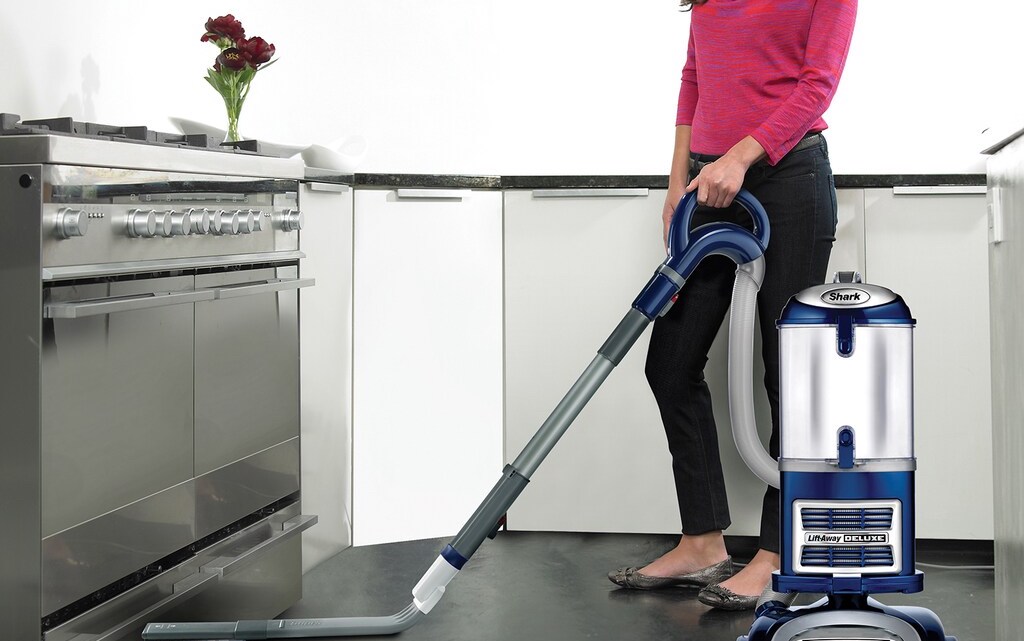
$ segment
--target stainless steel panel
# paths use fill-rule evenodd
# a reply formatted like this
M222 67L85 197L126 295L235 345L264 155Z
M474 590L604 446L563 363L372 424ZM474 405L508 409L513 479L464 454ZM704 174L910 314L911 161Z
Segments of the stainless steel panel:
M300 476L299 439L297 437L195 478L197 537L203 537L222 528L231 523L299 490Z
M196 516L195 499L196 486L191 480L147 497L134 503L43 539L43 556L42 571L43 583L42 604L44 613L49 614L190 544L197 539L195 523Z
M861 459L908 459L913 457L913 329L909 327L881 327L857 326L854 333L855 349L850 357L842 357L836 351L836 327L786 327L780 329L781 380L780 410L783 435L781 446L782 459L801 459L833 460L837 458L837 433L842 426L851 426L855 432L856 458Z
M80 205L81 209L98 217L93 219L85 236L65 239L58 237L55 232L58 212L63 205L47 205L43 217L43 266L50 268L109 263L114 259L118 262L129 262L253 254L298 250L298 232L282 230L279 219L283 214L283 209L269 205L225 205L219 208L231 210L252 208L263 212L264 227L259 231L232 235L196 234L168 237L159 236L150 238L128 236L126 229L126 216L132 208L126 205L94 204ZM181 205L170 203L160 209L181 209Z
M79 319L46 321L43 346L42 459L43 536L48 536L128 504L193 477L192 337L193 304L187 304ZM154 291L172 292L192 290L193 276L49 288L49 300L56 302L104 296L122 296Z
M195 395L195 474L201 475L299 435L298 294L293 290L196 304ZM196 277L197 287L208 288L296 277L297 268L280 268L200 275Z
M42 337L39 313L42 304L41 287L38 274L41 257L38 217L42 195L41 169L37 166L0 167L0 219L4 226L0 239L0 296L4 308L0 316L0 351L4 364L0 371L0 405L2 416L3 445L0 449L0 511L8 520L0 530L0 616L5 637L12 639L38 639L40 616L40 468L40 348Z

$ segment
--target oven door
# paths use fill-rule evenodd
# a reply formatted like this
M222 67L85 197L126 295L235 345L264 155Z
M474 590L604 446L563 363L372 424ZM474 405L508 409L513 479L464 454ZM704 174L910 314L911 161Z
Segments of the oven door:
M195 369L195 474L197 478L197 536L204 536L276 500L299 490L299 378L298 289L313 284L313 279L298 279L296 266L265 267L196 275L196 287L215 292L216 299L196 304Z
M195 540L194 503L189 480L193 477L193 326L195 301L212 299L214 293L195 290L193 275L68 285L54 284L44 289L42 369L42 461L43 613L50 613Z

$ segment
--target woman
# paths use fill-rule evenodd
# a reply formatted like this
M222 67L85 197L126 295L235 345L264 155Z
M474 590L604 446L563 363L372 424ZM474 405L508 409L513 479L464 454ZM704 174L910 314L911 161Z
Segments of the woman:
M789 297L808 286L823 283L836 226L836 197L821 118L835 92L848 53L857 7L857 0L683 0L692 7L688 52L679 95L674 153L663 215L666 235L674 209L685 192L698 192L693 226L723 219L750 227L750 216L731 202L741 187L750 191L764 206L771 222L771 243L765 255L766 275L757 301L766 373L765 384L772 411L771 454L778 457L778 337L774 324ZM647 378L658 403L669 444L683 533L678 546L642 568L625 568L608 574L610 579L623 587L647 589L674 586L701 587L698 598L710 606L735 610L753 608L762 592L769 590L771 573L779 568L779 491L769 487L764 496L758 553L735 575L722 533L730 521L710 395L702 374L707 354L728 309L736 265L726 258L713 255L698 266L669 313L655 322L646 365Z

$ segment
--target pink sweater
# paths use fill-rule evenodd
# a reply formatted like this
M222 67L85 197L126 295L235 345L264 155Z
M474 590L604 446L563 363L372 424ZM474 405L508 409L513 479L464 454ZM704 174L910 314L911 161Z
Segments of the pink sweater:
M827 126L822 117L836 90L848 54L857 8L857 0L710 0L705 4L695 6L692 10L687 60L683 69L676 124L692 126L690 149L696 153L722 155L745 136L751 136L764 147L770 164L776 164L807 132L824 130Z

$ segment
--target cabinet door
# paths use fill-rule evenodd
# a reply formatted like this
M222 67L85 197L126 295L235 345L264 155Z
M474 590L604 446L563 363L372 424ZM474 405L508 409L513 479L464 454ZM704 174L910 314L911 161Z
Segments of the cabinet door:
M869 189L865 195L867 267L871 282L887 287L903 296L918 322L915 335L915 447L918 460L917 487L917 535L922 538L991 539L993 535L993 509L991 405L987 223L985 195L978 193L894 193L894 189ZM954 482L950 471L958 471Z
M353 203L352 190L347 186L313 183L303 185L299 203L305 219L299 240L301 251L307 255L301 265L301 276L316 278L316 285L303 290L300 295L300 335L301 475L302 504L305 512L318 515L319 524L302 535L304 572L351 545L351 515L352 309L352 261Z
M454 535L501 475L502 464L502 216L501 193L479 191L357 190L355 196L353 452L353 538L356 545Z
M510 191L505 194L506 456L513 460L590 361L664 257L660 214L666 192L653 190L648 196L536 197L529 191ZM519 530L653 532L679 531L679 524L668 453L658 411L643 373L649 331L642 336L557 445L508 514L509 528Z

